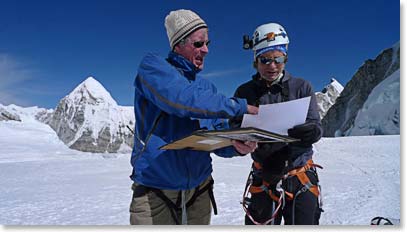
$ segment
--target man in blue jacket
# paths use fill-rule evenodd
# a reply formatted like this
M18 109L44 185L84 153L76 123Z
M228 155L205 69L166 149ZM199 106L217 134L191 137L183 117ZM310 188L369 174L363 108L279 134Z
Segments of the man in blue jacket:
M134 182L132 186L133 196L130 208L130 224L209 224L211 215L211 202L216 215L216 206L213 195L213 187L211 158L209 152L185 150L159 150L163 145L186 136L199 129L220 129L227 126L226 118L240 116L246 113L256 114L258 109L253 106L247 105L246 99L229 98L217 93L216 87L208 81L195 76L204 67L204 59L208 52L208 31L206 23L194 12L183 9L171 12L164 21L171 48L171 51L166 59L153 54L147 54L141 62L135 82L135 100L134 107L136 119L135 134L135 142L131 159L133 170L131 178ZM233 146L214 151L218 156L229 157L243 155L254 151L257 146L256 142L248 142L232 141Z

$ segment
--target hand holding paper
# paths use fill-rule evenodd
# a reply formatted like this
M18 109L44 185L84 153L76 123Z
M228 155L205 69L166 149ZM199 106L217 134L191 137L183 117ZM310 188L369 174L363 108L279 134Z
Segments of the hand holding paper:
M315 123L309 122L310 123L306 123L298 125L297 125L290 129L288 129L288 135L294 138L296 138L301 139L301 143L306 146L312 145L315 142L319 140L321 136L321 132L318 128L318 127Z
M258 107L250 105L247 105L247 109L248 113L253 115L257 115L259 110Z
M244 114L243 121L241 127L253 127L280 134L287 135L288 130L296 125L305 123L306 117L307 115L311 97L306 97L304 98L298 99L286 102L264 105L260 105L258 115L252 115Z
M244 142L237 140L232 140L232 144L234 147L240 154L245 155L249 153L254 152L254 151L257 147L257 142L253 141L248 141Z

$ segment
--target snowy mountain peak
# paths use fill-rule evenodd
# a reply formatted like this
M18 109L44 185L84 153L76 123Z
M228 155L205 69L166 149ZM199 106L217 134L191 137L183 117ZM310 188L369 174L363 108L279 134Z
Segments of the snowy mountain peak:
M340 93L342 92L344 88L335 78L331 78L331 82L330 85L334 88Z
M75 88L67 97L76 103L89 103L94 105L100 103L105 103L113 105L117 105L117 103L112 97L109 92L105 89L101 83L97 81L94 77L90 76L84 81Z
M320 118L323 118L326 114L329 109L335 102L337 98L341 93L344 87L334 78L331 78L330 83L324 87L322 91L321 92L317 92L316 95L318 107Z
M125 107L119 106L106 89L93 77L89 77L79 85L68 95L61 100L54 112L51 119L46 122L56 131L59 138L67 145L71 148L78 150L92 152L115 152L119 151L130 152L133 141L133 136L128 128L134 126L134 116L132 107Z

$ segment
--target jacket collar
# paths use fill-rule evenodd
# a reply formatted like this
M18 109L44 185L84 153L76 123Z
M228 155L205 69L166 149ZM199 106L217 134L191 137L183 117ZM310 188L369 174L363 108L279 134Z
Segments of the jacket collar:
M172 51L170 51L167 60L168 62L175 67L186 77L190 80L195 80L196 76L197 73L201 71L201 70L195 67L195 65L181 55Z

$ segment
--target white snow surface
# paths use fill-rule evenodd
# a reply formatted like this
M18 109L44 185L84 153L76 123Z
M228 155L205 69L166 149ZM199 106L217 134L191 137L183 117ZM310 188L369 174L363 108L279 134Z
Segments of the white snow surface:
M47 125L34 121L24 122L6 121L0 123L0 215L0 224L5 225L128 225L129 221L128 209L131 198L131 181L128 177L131 172L130 154L94 154L71 150L59 140L54 131ZM329 138L324 138L315 145L316 153L313 160L325 168L319 171L325 210L319 222L323 225L368 225L373 217L378 216L400 218L400 135L388 135L386 136L368 136ZM212 217L211 225L243 225L244 212L240 204L244 186L251 164L250 157L221 158L213 155L215 187L215 196L218 206L218 215Z

